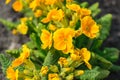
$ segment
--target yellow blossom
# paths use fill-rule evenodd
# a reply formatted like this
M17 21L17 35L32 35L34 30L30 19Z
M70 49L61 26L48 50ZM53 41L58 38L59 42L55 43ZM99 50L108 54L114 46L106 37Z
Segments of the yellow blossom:
M48 71L48 67L46 66L42 66L41 70L40 71L41 75L44 76L46 75Z
M84 70L76 70L75 72L75 76L79 76L84 74Z
M66 58L62 57L60 57L58 61L58 65L59 63L61 67L67 67L68 66L68 62Z
M37 10L34 12L34 16L37 18L41 16L42 14L42 10Z
M61 21L62 20L64 16L64 12L60 9L59 10L55 9L54 9L50 10L50 11L47 16L47 17L42 19L41 21L44 23L47 23L52 20L59 21Z
M17 27L18 32L24 35L27 34L28 28L29 27L24 24L26 23L21 23L23 24L19 24Z
M81 54L79 49L75 49L73 53L72 52L70 56L73 61L77 61L81 59Z
M13 66L11 67L16 67L22 64L25 60L25 59L29 57L30 53L30 49L25 45L23 45L22 50L22 52L19 57L14 60L11 65Z
M17 35L17 33L18 33L16 29L13 29L12 32L12 34Z
M18 12L22 10L23 9L23 5L22 2L18 1L15 1L12 6L15 11Z
M49 26L49 30L54 31L55 31L57 27L55 25L51 24Z
M90 16L91 12L92 11L86 8L81 8L78 12L79 16L80 14L80 19L81 19L86 16Z
M73 11L79 12L78 11L80 10L80 6L76 4L72 4L70 5L66 5L67 8L72 10Z
M8 4L12 1L10 0L6 0L5 3L6 4Z
M22 17L24 18L20 18L21 23L25 23L28 19L27 17Z
M42 45L43 50L44 49L48 47L49 48L51 48L52 44L52 33L51 33L48 31L44 29L43 28L42 33L40 37L41 40L43 44Z
M18 70L14 71L13 67L9 66L6 71L6 75L8 79L13 80L18 80Z
M72 38L74 37L75 31L73 29L69 28L63 28L59 29L55 31L53 36L54 44L54 48L58 50L61 50L66 54L70 52L71 52L71 51L73 47L72 40L73 42Z
M89 61L91 56L89 51L85 48L82 48L80 51L82 60L85 62L86 66L90 69L92 68L91 64L87 61Z
M91 38L93 38L97 37L97 35L99 31L99 27L96 23L92 18L93 17L87 16L85 17L81 20L81 30L83 34Z
M48 76L48 80L60 80L59 75L56 73L49 73Z
M56 0L45 0L45 4L48 5L52 5L56 3L58 1Z
M74 0L66 0L66 2L72 2Z
M39 6L40 6L40 1L43 1L41 0L33 0L29 5L29 9L30 7L33 11L34 10Z

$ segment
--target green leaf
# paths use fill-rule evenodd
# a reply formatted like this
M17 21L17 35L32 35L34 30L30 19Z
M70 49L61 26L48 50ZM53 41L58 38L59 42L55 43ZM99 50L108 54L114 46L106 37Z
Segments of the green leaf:
M56 63L56 60L57 62L60 56L58 52L50 51L48 52L43 64L45 66L49 66Z
M2 66L2 71L5 75L6 71L7 67L8 68L11 63L11 61L9 57L5 56L5 54L0 54L0 62Z
M0 19L0 23L1 23L7 27L7 28L11 30L12 29L14 29L17 25L18 24L14 22L14 23L10 21L2 19L1 17Z
M85 73L84 74L80 76L80 80L97 80L95 79L99 74L101 72L97 71L98 69L98 67L96 67L90 70L85 70Z
M100 23L101 26L99 39L104 40L106 39L109 34L110 27L111 25L112 15L110 14L108 14L102 17L97 21L99 25Z
M98 60L98 65L104 69L110 69L111 68L113 64L109 61L103 57L97 54L95 54L96 60Z
M94 80L101 80L107 77L110 73L110 71L104 69L100 69L97 71L101 72L96 76L96 79Z
M83 8L89 7L87 6L89 5L88 2L83 2L79 5Z
M99 3L97 2L95 3L88 8L91 10L92 14L93 18L94 17L100 13L101 11L99 8Z
M41 49L41 43L40 38L37 34L33 33L30 35L31 41L32 39L33 45L34 45L39 49Z
M78 48L86 47L87 43L88 45L88 39L89 41L88 37L85 36L85 35L81 35L75 39L75 46Z
M19 57L21 50L17 49L12 49L14 50L6 50L6 53L11 55L12 56L17 57L15 58Z
M85 70L85 73L84 74L80 76L80 80L101 80L108 76L110 72L108 70L102 69L98 67L96 67L90 70Z
M119 53L120 51L118 49L114 48L105 48L102 55L103 55L103 57L112 62L116 62L119 58Z

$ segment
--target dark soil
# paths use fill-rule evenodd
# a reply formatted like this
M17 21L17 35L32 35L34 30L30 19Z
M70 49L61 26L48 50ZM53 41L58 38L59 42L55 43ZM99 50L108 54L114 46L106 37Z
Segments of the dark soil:
M104 41L103 47L114 47L119 49L120 51L120 0L81 0L84 1L89 1L90 3L91 4L97 2L98 2L100 3L100 7L102 11L101 14L101 16L105 14L110 13L114 16L113 17L110 33L110 34L107 39L107 40ZM5 50L8 49L18 48L22 43L26 42L26 40L29 40L24 36L20 36L22 35L16 36L12 35L10 31L2 24L0 22L0 53L4 53ZM20 16L21 18L21 14L17 13L16 13L12 10L10 5L12 4L7 5L7 6L4 4L5 0L0 0L0 18L2 18L12 21L16 21ZM109 77L104 80L120 80L120 72L112 72L109 76ZM1 68L0 70L0 80L4 80L3 74L1 72ZM116 63L114 63L120 65L120 60Z

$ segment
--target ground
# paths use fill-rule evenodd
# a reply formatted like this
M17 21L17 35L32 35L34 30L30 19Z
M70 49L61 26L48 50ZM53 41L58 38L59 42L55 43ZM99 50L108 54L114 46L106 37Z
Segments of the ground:
M100 7L102 11L101 14L101 16L107 13L111 13L113 17L112 22L110 33L110 34L107 39L107 40L104 41L103 47L114 47L119 49L120 51L120 4L119 6L120 0L80 0L83 1L88 1L92 4L93 3L98 2L100 3ZM3 25L0 22L0 53L4 52L7 49L11 49L19 47L22 44L20 43L24 43L25 42L27 38L24 36L13 36L9 30ZM18 17L21 17L22 15L18 13L16 13L12 10L10 5L12 4L6 5L4 4L5 0L1 0L0 3L0 18L2 18L12 21L16 21ZM120 73L114 72L113 71L107 79L104 80L120 80ZM1 69L0 71L0 80L4 80L3 76L1 72ZM116 64L120 65L120 59L117 63L116 61Z

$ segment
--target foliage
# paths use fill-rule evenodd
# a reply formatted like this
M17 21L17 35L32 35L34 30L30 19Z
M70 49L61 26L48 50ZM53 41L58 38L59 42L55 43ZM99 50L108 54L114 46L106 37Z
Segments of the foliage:
M114 71L120 70L120 67L114 64L119 58L119 50L115 48L105 48L102 50L100 49L103 42L107 37L109 34L110 27L112 18L112 14L107 14L97 19L97 14L98 16L101 11L99 8L99 3L95 3L91 5L90 6L88 2L79 2L71 0L19 0L15 0L15 1L12 5L13 9L17 12L20 12L24 14L24 17L19 20L19 24L18 22L15 23L7 21L3 19L0 19L0 22L7 26L12 32L15 35L19 34L26 35L31 39L28 42L24 43L20 49L8 50L5 52L13 58L13 60L9 60L5 55L1 54L0 57L0 61L2 65L2 69L5 74L7 79L12 80L101 80L107 77L109 74L111 70L116 70ZM6 0L6 4L10 3L10 0Z

